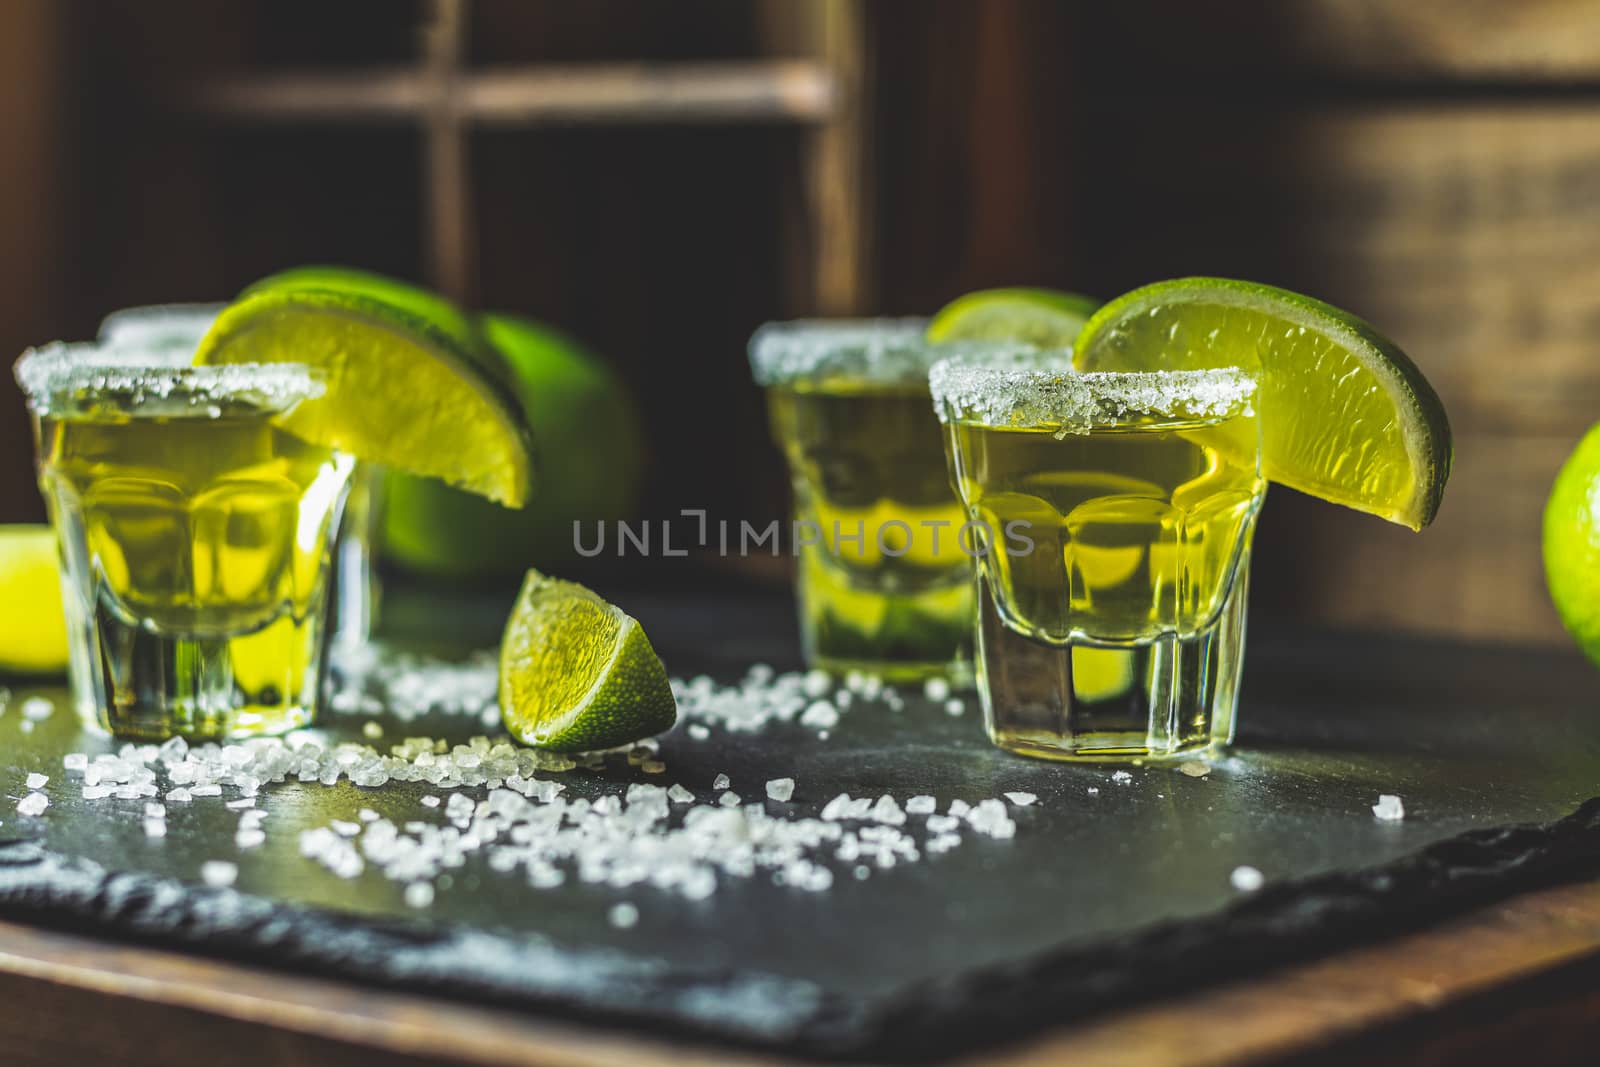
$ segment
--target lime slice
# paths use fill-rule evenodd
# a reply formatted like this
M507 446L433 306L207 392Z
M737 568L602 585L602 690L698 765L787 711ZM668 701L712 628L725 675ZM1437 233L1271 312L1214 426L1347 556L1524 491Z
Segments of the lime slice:
M1261 371L1259 402L1263 472L1272 481L1418 530L1430 522L1438 509L1452 461L1451 431L1441 401L1415 364L1393 343L1357 317L1312 298L1260 284L1212 278L1187 278L1148 285L1111 301L1093 316L1078 338L1073 362L1083 371L1191 370L1235 366Z
M1066 347L1073 344L1081 329L1100 305L1098 300L1079 294L1042 288L1013 287L981 290L959 297L936 313L927 330L927 339L934 342L964 341L1009 341L1029 343L1044 347Z
M514 397L498 377L472 329L446 315L437 319L363 291L305 288L281 284L258 289L223 311L195 354L196 364L295 362L319 368L326 376L327 392L318 400L303 402L281 420L284 428L307 441L413 474L437 478L515 508L526 502L534 470L531 439Z
M675 723L676 707L666 672L637 621L583 586L529 571L507 624L501 647L499 694L503 720L512 737L531 746L563 752L612 748L664 731Z
M514 512L436 481L393 474L385 482L382 513L384 556L424 575L457 578L519 578L530 566L549 566L575 557L574 524L589 532L597 524L626 519L633 513L643 472L642 431L638 410L622 380L601 360L561 333L516 316L486 314L476 318L482 334L502 359L525 418L545 454L562 458L541 471L536 505Z
M50 527L41 525L0 525L0 605L0 672L61 673L68 662L67 629L63 611L62 590L55 537Z
M1560 619L1588 657L1600 666L1600 424L1590 429L1561 468L1554 483L1543 516L1543 558L1548 588Z
M328 292L360 294L397 307L452 337L463 348L469 350L481 348L485 340L466 312L438 293L383 275L348 267L329 265L308 265L293 268L262 278L245 289L240 295L241 299L269 291L311 290Z

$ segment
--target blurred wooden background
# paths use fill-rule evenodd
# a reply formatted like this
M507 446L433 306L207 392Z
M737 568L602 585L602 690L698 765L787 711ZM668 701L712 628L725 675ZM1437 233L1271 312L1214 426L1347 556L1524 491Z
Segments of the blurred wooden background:
M1257 542L1257 615L1522 639L1560 639L1539 566L1539 512L1559 462L1600 409L1600 0L1242 0L1219 6L1168 0L880 0L864 5L868 112L858 291L873 312L923 313L971 287L1028 282L1107 294L1185 272L1234 275L1300 288L1369 317L1411 352L1442 393L1456 430L1456 471L1437 523L1419 536L1275 489ZM405 122L241 124L199 117L191 87L243 71L312 70L337 74L417 61L422 5L390 1L8 0L0 12L0 352L56 336L88 336L105 309L160 300L224 298L254 277L299 261L338 261L424 278L433 230L421 129ZM645 401L652 447L651 513L703 506L729 518L778 515L787 493L744 362L743 339L763 319L802 312L794 280L812 260L794 220L803 211L806 134L794 125L738 121L711 125L583 125L469 130L471 287L482 306L520 310L569 329L615 360ZM464 29L463 62L474 69L543 62L747 60L785 49L771 22L807 2L476 0ZM0 393L0 521L39 516L20 401L6 382Z

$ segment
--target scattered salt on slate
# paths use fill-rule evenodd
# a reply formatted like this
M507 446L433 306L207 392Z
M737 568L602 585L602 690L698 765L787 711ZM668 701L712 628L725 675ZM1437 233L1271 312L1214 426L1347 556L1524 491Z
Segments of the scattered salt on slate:
M702 802L688 786L638 783L593 799L565 797L565 784L548 777L576 769L598 770L620 755L644 774L667 770L652 739L612 753L550 754L479 735L459 745L428 737L404 737L382 750L357 742L332 742L312 730L236 744L123 744L115 754L70 754L62 761L86 800L144 799L145 834L158 839L166 830L166 805L200 803L235 792L224 804L242 814L233 845L245 851L265 842L267 811L252 806L262 787L286 781L378 788L392 782L422 782L445 794L419 798L430 818L396 823L367 807L353 820L336 819L298 834L298 852L343 879L374 869L400 886L407 906L425 910L468 854L481 853L492 871L544 890L574 880L621 889L642 885L697 901L712 896L723 879L763 876L799 891L822 892L834 885L834 860L857 878L960 846L966 833L1006 839L1018 831L1003 799L953 800L942 816L933 796L832 797L815 817L776 817L731 790L727 774L715 777L716 800ZM734 686L720 686L707 676L671 681L687 735L704 740L714 729L752 733L780 723L808 729L820 740L866 701L893 714L905 699L875 676L851 673L840 689L826 672L783 673L758 663ZM495 658L485 653L455 665L367 649L342 653L340 671L346 683L329 701L334 714L367 717L385 711L404 723L433 712L498 724ZM200 878L207 886L232 886L237 865L216 858L201 865ZM795 795L792 777L766 781L766 798L787 803ZM614 904L607 919L622 930L639 922L636 905ZM42 814L50 799L36 790L17 804L21 814ZM925 695L955 706L947 681L935 678L924 686ZM370 741L383 735L369 719L360 731ZM1032 804L1032 794L1009 793L1013 805ZM482 799L455 790L482 790Z

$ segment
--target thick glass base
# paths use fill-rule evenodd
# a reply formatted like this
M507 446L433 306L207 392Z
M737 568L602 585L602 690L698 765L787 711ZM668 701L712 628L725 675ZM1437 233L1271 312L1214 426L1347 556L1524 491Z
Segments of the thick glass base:
M1007 628L996 609L986 578L979 577L978 680L987 733L1003 749L1039 758L1109 762L1193 757L1232 740L1243 655L1248 569L1245 561L1217 619L1193 634L1161 636L1147 642L1111 644L1078 639L1058 646L1035 641Z
M231 636L171 635L127 620L103 599L85 626L85 656L74 656L71 664L74 701L83 718L97 722L117 737L160 741L178 735L194 739L235 739L283 733L312 723L323 658L320 611L300 621L287 614L250 633Z
M802 645L807 665L839 676L854 671L879 677L888 684L907 684L941 676L957 686L971 686L974 676L972 653L972 586L967 580L914 592L873 590L851 587L846 581L819 568L809 568L802 562L798 585Z

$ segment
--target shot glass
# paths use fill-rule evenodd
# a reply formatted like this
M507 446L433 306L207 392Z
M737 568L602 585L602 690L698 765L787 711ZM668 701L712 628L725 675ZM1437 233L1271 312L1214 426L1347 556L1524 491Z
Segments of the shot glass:
M976 558L978 686L989 736L1000 748L1044 758L1099 760L1157 759L1198 752L1232 741L1243 657L1249 558L1254 527L1265 494L1252 375L1237 369L1183 372L1076 374L1066 352L987 361L951 360L933 367L929 382L945 432L952 485L986 549Z
M349 496L335 551L330 633L336 646L360 645L370 639L377 623L381 590L376 561L381 515L383 470L371 464L359 463L352 475ZM226 305L219 303L173 303L131 307L111 312L100 322L99 339L104 346L173 353L187 362Z
M280 732L310 723L317 707L323 664L330 547L338 529L354 460L280 431L272 418L323 392L312 369L293 364L193 367L189 348L54 344L24 354L15 369L33 416L39 481L60 549L74 702L82 715L122 737L234 738Z
M793 492L793 540L797 556L797 593L804 655L809 665L836 673L858 671L898 683L942 675L961 685L971 682L972 598L968 556L955 537L964 516L949 486L926 378L931 363L956 348L924 341L925 321L916 318L878 320L807 320L765 324L752 335L748 352L755 381L766 389L772 435L788 462ZM962 346L961 351L987 351L997 346Z

